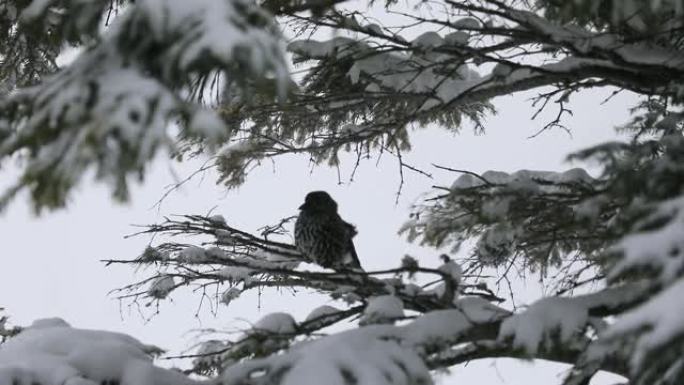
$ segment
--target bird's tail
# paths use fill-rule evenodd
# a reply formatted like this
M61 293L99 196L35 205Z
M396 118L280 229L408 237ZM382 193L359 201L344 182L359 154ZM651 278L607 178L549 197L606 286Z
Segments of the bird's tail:
M361 265L353 242L351 239L349 242L348 250L349 248L349 262L347 266L351 269L356 270L364 270Z

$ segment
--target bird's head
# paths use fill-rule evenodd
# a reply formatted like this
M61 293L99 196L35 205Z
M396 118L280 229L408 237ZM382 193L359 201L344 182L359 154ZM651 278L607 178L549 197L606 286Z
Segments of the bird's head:
M337 204L327 192L323 191L314 191L307 194L305 198L305 202L298 208L301 210L311 211L332 212L337 212Z

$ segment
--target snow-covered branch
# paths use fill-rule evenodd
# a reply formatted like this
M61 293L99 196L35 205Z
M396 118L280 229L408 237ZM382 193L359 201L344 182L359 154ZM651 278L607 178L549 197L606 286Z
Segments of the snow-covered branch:
M453 261L447 261L439 268L427 268L416 265L409 265L381 271L356 271L330 272L310 270L301 267L307 260L290 244L264 239L229 226L223 217L185 216L176 219L168 219L163 223L151 226L140 234L155 234L168 237L181 236L197 236L201 246L181 243L167 242L146 249L136 260L107 260L107 264L115 263L157 266L159 273L122 289L121 296L125 298L151 297L158 299L166 298L173 290L195 284L201 288L220 287L226 282L229 286L214 300L227 304L238 297L243 292L264 287L282 287L297 286L324 293L335 299L343 299L349 303L365 302L372 297L391 294L397 296L406 308L421 312L448 307L458 291L462 292L460 270ZM439 290L424 290L417 286L405 281L399 277L416 274L432 275L440 281ZM487 289L471 288L468 293L492 299L497 298Z
M429 370L447 367L474 359L500 357L549 359L573 365L582 365L587 346L599 344L606 327L605 319L641 305L659 286L643 282L613 287L582 296L544 298L516 314L491 303L501 301L480 282L471 282L461 276L460 267L450 260L437 269L419 267L415 262L404 261L400 267L383 271L333 272L311 270L301 266L306 262L289 244L261 238L229 226L222 217L185 216L148 227L143 233L159 236L200 238L202 246L166 242L149 248L136 260L106 262L154 266L158 273L121 291L121 299L144 297L162 300L183 287L213 288L202 293L217 293L213 300L228 305L246 291L270 287L303 287L347 304L341 308L326 306L313 310L305 320L298 321L288 314L274 313L258 321L234 341L207 341L195 354L182 357L194 359L194 371L198 373L220 373L226 383L287 383L300 380L316 361L333 378L353 377L362 383L377 381L376 374L392 370L397 361L377 361L375 357L383 352L417 369L402 374L411 378L427 378ZM591 367L624 375L628 374L626 357L610 357ZM321 332L351 317L358 317L360 328L320 338ZM436 276L442 282L431 288L422 287L411 281L421 275ZM577 178L553 178L548 172L545 179L570 184ZM356 352L357 361L348 361L346 349ZM544 185L547 192L563 192L553 185ZM502 182L488 176L482 178L493 185ZM387 384L402 380L392 377ZM371 356L359 356L358 349Z
M0 383L20 385L95 385L109 383L159 385L198 385L206 382L193 380L177 371L154 366L152 357L163 352L158 347L147 345L125 334L96 330L90 330L73 328L62 319L53 318L38 320L15 336L0 346Z
M448 129L458 130L468 118L479 128L483 117L493 110L489 101L495 97L550 86L565 100L572 94L587 88L611 86L644 94L680 99L680 78L684 73L684 60L675 42L680 30L677 23L653 25L664 30L632 38L619 29L600 29L584 24L560 25L554 3L539 2L541 7L555 17L541 17L539 10L526 8L525 3L506 1L445 1L430 5L441 9L442 15L418 8L413 12L405 12L388 5L388 12L406 19L404 28L390 28L367 21L360 13L339 8L323 15L308 17L298 14L290 15L301 36L321 28L328 28L347 33L326 41L317 41L309 38L293 41L288 47L297 62L308 63L300 87L289 94L285 104L273 104L264 99L236 98L222 111L228 119L244 126L244 137L239 138L247 143L265 140L265 146L252 156L257 160L286 153L308 153L318 162L336 162L338 151L354 151L361 154L396 146L406 149L410 146L409 126L437 123ZM244 167L222 167L223 181L231 185L244 179ZM648 10L654 18L666 18L671 5L660 5ZM401 34L414 35L414 25L439 27L443 32L427 31L409 39Z
M25 156L22 176L0 196L0 208L22 189L30 190L35 208L63 206L70 189L78 183L87 170L95 169L97 178L110 184L117 199L128 199L128 180L133 176L143 177L146 165L161 147L173 153L177 147L169 132L169 125L179 122L185 139L201 138L207 144L215 146L230 135L225 123L215 112L196 103L211 92L219 94L249 79L270 83L282 94L288 77L279 43L279 33L270 15L248 0L200 1L193 2L144 0L126 5L108 28L98 35L97 28L110 2L96 1L81 9L71 2L36 1L13 8L14 19L8 20L5 33L20 41L44 27L42 39L55 38L46 24L56 16L65 32L92 35L84 46L73 61L61 69L55 68L24 87L10 87L0 100L2 111L0 119L0 157Z
M624 128L636 133L631 141L605 143L571 155L576 160L598 160L604 167L600 176L595 179L579 168L561 173L522 171L511 174L491 171L480 175L468 173L459 177L450 188L441 188L435 197L416 210L415 218L403 227L409 236L431 245L452 243L457 246L472 238L479 239L473 250L473 267L493 266L502 269L504 278L514 265L521 269L540 270L544 277L553 269L561 270L561 291L566 293L592 282L607 286L603 291L583 296L546 299L534 304L525 312L505 321L501 329L504 336L510 335L514 345L534 353L544 347L538 341L548 341L547 331L557 324L557 336L562 342L582 324L593 325L595 336L575 348L582 353L565 384L582 384L589 380L598 369L617 365L622 373L636 384L677 384L683 374L680 356L683 335L680 312L674 311L682 294L683 261L681 240L684 206L681 193L684 170L681 156L684 145L680 113L676 109L671 111L660 99L644 105L646 113L638 115ZM454 355L468 357L481 354L472 347ZM610 315L616 317L614 322L595 321ZM486 345L484 349L503 350L499 345Z

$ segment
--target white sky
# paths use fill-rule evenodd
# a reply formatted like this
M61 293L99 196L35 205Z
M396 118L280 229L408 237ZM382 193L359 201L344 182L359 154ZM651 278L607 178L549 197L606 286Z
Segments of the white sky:
M208 326L234 331L272 311L289 311L301 319L316 306L305 294L268 292L260 298L246 297L213 315L205 306L195 317L199 296L174 295L171 302L162 302L160 314L147 323L134 308L120 304L107 292L143 276L127 268L117 267L105 268L99 259L136 257L149 241L145 236L124 240L122 236L136 231L130 224L145 224L160 221L163 215L205 213L216 206L215 212L224 215L231 225L251 231L295 213L307 191L322 189L329 191L338 202L342 217L358 226L359 234L354 241L365 268L396 267L404 253L411 252L426 264L436 263L438 252L409 245L395 233L408 216L408 206L433 185L449 185L458 175L434 170L435 180L409 173L398 205L394 203L399 180L396 160L386 155L376 168L374 159L362 164L353 183L337 185L337 171L323 167L311 170L305 157L282 158L274 167L268 164L254 171L242 188L230 191L214 184L214 175L195 180L165 200L160 210L151 208L163 193L163 188L173 181L171 167L181 177L190 173L197 164L179 166L163 159L156 161L149 170L145 184L132 189L132 203L120 206L112 202L107 187L90 183L81 186L67 209L33 218L25 196L14 202L0 218L2 264L0 268L0 307L5 307L15 324L25 325L38 318L56 316L64 318L74 326L121 331L179 353L196 341L197 334L187 331ZM628 108L634 100L628 95L620 95L603 107L598 104L610 93L603 91L580 94L573 99L574 116L565 120L573 136L557 129L528 140L557 111L549 109L546 117L535 122L529 120L533 112L526 93L495 100L500 113L488 119L486 135L473 135L467 127L458 136L441 129L418 130L413 134L414 151L404 159L412 165L428 169L431 163L480 172L490 169L513 171L520 169L560 170L572 166L562 163L567 152L616 137L612 127L626 121ZM563 367L551 363L535 364L509 360L474 362L454 369L447 383L530 385L559 383ZM539 287L533 282L519 284L531 300L539 295ZM342 177L345 182L351 169L352 161L342 168ZM594 385L612 384L608 377L596 378ZM11 172L3 169L0 178L10 178ZM143 309L148 316L153 310Z

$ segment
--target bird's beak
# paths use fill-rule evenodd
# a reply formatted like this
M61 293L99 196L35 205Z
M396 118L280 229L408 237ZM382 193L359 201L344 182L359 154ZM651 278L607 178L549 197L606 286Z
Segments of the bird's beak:
M301 205L300 205L298 209L301 210L303 210L305 207L306 203L305 203Z

